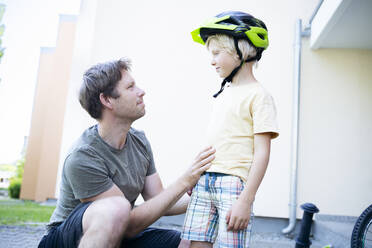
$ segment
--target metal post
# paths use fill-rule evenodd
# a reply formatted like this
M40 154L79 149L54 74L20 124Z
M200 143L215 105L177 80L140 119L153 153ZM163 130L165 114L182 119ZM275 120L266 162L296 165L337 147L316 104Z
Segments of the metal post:
M310 203L306 203L300 206L304 210L303 217L301 223L301 227L300 232L297 239L296 240L296 244L295 248L306 248L310 247L311 243L309 239L311 229L313 214L319 212L319 210L314 204Z

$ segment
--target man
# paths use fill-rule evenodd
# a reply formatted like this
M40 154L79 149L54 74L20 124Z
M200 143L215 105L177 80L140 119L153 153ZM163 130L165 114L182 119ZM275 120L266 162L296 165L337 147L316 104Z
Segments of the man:
M194 186L202 173L210 167L210 163L214 158L214 149L209 147L200 152L186 172L171 185L167 189L163 189L162 183L154 165L153 157L150 145L143 132L130 128L133 122L145 115L145 105L143 99L145 92L138 87L130 73L130 61L123 59L96 65L85 73L79 96L79 100L82 106L91 116L97 120L98 124L87 129L72 148L65 159L60 189L60 196L55 210L48 225L49 231L40 242L39 247L150 247L187 247L187 243L180 240L180 233L175 231L146 228L163 215L171 215L184 213L187 207L188 199L182 198L188 190ZM134 202L140 193L146 202L134 208Z

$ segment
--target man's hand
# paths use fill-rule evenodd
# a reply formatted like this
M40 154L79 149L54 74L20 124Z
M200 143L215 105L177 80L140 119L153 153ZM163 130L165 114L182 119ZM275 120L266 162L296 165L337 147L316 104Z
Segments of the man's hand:
M130 220L124 237L133 237L145 228L152 224L163 215L172 212L171 215L181 209L183 213L186 209L186 205L181 207L174 211L174 208L171 212L170 209L176 204L179 199L185 195L186 191L194 186L200 177L201 174L210 167L210 163L214 158L215 149L208 147L198 154L193 163L187 171L172 184L154 196L153 197L154 192L150 193L150 191L146 190L145 194L149 199L134 209L130 213ZM151 183L150 183L149 188L155 184Z
M184 182L186 185L186 189L191 190L197 182L203 172L209 169L211 165L211 161L213 161L215 157L214 155L215 151L215 149L211 147L207 147L198 154L194 160L194 161L187 171L186 171L182 177Z
M247 227L249 223L251 212L251 207L247 202L243 201L239 198L233 205L231 209L228 212L226 216L226 222L228 226L227 229L229 231L236 231L241 230L247 228Z

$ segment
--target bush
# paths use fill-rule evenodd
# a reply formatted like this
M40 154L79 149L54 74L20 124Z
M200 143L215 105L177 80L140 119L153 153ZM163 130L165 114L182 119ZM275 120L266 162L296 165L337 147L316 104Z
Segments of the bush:
M21 178L15 178L17 177L10 179L10 184L8 188L9 196L12 198L16 198L18 199L20 195L20 192L22 180Z
M22 181L23 176L25 159L23 158L19 160L18 160L16 165L17 167L16 171L16 175L10 179L10 184L8 188L8 192L10 197L19 199Z

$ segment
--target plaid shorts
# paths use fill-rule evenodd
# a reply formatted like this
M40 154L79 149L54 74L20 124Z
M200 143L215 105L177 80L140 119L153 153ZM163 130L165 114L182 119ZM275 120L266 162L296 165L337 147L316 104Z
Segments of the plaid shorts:
M251 217L247 229L236 231L227 231L227 225L225 219L227 213L231 208L233 204L238 198L244 187L243 181L238 177L220 173L206 172L199 180L193 191L186 215L183 230L181 236L182 239L213 243L217 242L214 247L228 247L243 248L248 247L250 240L251 232L252 228L253 212L251 212Z

